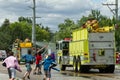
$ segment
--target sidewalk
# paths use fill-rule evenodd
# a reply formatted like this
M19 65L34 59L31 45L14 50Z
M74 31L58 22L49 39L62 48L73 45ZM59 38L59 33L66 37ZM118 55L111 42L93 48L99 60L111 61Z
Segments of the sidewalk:
M0 73L0 80L9 80L8 74ZM17 78L14 80L21 80L23 79Z

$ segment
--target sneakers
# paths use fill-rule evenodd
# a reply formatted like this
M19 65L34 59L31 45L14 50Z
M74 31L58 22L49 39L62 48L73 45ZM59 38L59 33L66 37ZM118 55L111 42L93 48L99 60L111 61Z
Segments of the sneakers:
M28 79L30 79L30 76L27 76Z
M42 74L41 70L39 73L40 74Z
M33 75L36 75L36 72L34 72Z
M28 74L27 78L30 79L30 76ZM23 77L22 80L25 80L25 77Z
M43 80L46 80L44 77Z
M43 72L38 72L37 75L41 75L42 73Z

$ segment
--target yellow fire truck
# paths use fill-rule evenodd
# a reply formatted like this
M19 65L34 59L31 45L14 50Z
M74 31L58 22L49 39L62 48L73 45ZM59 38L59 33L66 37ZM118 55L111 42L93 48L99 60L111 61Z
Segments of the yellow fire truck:
M73 31L72 34L72 40L69 41L63 40L57 42L57 47L56 45L57 52L58 62L60 65L61 70L65 70L67 66L68 67L73 67L73 70L77 72L77 71L82 72L87 72L91 69L97 69L100 71L98 72L107 73L112 73L114 72L116 59L115 54L115 36L114 31L115 33L114 26L108 26L100 28L96 27L98 28L90 29L94 27L93 26L85 25L88 27L83 27L79 29ZM65 49L64 46L66 43L67 47Z
M27 37L24 42L23 42L18 39L17 38L13 44L13 47L12 52L13 50L14 54L17 58L19 62L20 63L25 61L21 58L21 57L26 54L27 54L28 49L32 49L32 43Z

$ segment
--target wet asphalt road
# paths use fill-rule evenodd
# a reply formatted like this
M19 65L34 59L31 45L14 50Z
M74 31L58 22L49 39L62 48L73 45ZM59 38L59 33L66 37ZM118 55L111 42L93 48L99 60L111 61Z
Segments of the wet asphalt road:
M76 73L73 71L72 72L72 68L68 68L67 66L66 71L60 71L60 72L53 70L51 71L52 75L52 76L51 80L120 80L120 69L116 69L114 73L110 74L107 74L99 73L98 70L92 70L88 73L78 73L80 72ZM29 80L43 80L44 73L43 72L43 71L41 72L43 73L42 75L33 75L33 71L31 74L31 79ZM22 78L24 74L26 69L24 65L20 65L22 70L22 72L21 73L17 71L17 77ZM6 73L7 75L7 71L6 68L1 65L1 60L0 62L0 73ZM33 70L34 68L34 63L32 66ZM27 77L26 80L28 80ZM57 67L59 67L58 65Z

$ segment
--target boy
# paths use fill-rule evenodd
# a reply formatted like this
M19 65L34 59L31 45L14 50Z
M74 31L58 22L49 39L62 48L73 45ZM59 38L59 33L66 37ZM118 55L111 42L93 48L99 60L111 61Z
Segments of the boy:
M41 66L40 63L42 60L42 54L41 56L42 52L41 51L48 46L46 45L41 48L40 49L38 48L36 52L35 58L35 62L36 66L35 64L35 70L34 68L33 74L36 74L36 70L38 69L38 74L42 74L41 70Z
M35 68L33 72L33 74L36 74L36 71L38 68L38 73L37 74L42 74L41 69L41 65L39 63L41 62L42 58L40 51L39 53L37 53L35 57L36 59L35 64L36 62Z
M42 62L42 64L44 68L44 72L45 76L44 74L44 79L42 80L50 80L51 76L51 68L55 67L57 65L51 57L51 55L47 55L49 56Z
M25 59L25 63L26 71L24 75L23 80L25 80L26 77L26 75L29 80L30 78L30 74L32 70L31 64L34 63L32 61L36 58L31 54L31 50L29 49L27 54L21 57L24 59Z

